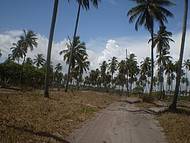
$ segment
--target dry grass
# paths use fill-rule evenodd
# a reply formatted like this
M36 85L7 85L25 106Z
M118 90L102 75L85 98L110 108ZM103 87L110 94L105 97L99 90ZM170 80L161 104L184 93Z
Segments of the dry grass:
M72 130L78 127L84 120L88 119L94 115L94 113L107 106L118 99L118 97L109 95L105 93L92 92L88 91L82 91L69 93L59 92L52 92L49 99L45 98L38 92L29 92L25 93L12 91L8 90L4 90L0 89L0 142L5 143L44 143L65 142L64 137L70 134Z
M162 127L163 127L166 134L168 138L169 143L190 143L190 115L183 111L179 113L165 113L159 116L158 119Z

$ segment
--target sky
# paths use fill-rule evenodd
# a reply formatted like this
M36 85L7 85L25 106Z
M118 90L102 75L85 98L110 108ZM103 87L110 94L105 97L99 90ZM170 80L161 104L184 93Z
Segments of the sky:
M101 0L98 10L92 7L89 11L82 10L77 34L80 35L82 41L86 42L87 50L91 64L91 68L96 68L103 60L107 60L114 56L118 57L120 60L126 57L125 51L127 47L128 53L135 53L139 62L145 57L150 55L150 46L147 42L150 36L148 32L143 27L137 32L134 28L134 24L129 24L127 15L127 11L134 6L134 3L129 0ZM10 48L13 42L15 42L22 33L23 28L32 30L38 34L38 47L33 52L29 52L28 56L34 57L38 53L43 53L46 57L49 32L54 0L1 0L0 3L0 48L2 51L3 56L0 61L4 60L10 52ZM53 48L52 51L52 61L55 63L62 62L63 64L62 57L58 55L60 51L65 48L65 43L67 38L73 36L77 10L77 5L76 0L71 0L70 4L66 0L60 0L56 25ZM167 29L173 33L173 38L176 42L171 44L171 54L175 61L178 58L179 54L183 14L183 9L184 5L182 0L174 0L172 1L177 4L169 9L174 13L174 17L168 19ZM190 14L188 17L188 27L186 47L184 58L190 57L190 46L189 48L190 40L190 22L189 24Z

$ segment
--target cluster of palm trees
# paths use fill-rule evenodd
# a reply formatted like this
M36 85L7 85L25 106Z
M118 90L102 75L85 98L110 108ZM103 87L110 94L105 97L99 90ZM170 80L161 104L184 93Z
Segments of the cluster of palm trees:
M166 8L175 4L170 1L171 0L133 0L136 4L136 6L132 8L132 9L128 11L128 16L130 17L129 22L134 22L136 19L135 28L138 31L138 27L143 25L150 33L151 35L151 78L150 95L151 93L153 88L154 62L154 47L156 40L155 42L154 36L155 22L158 22L160 26L165 28L165 23L167 23L167 17L171 17L174 15ZM181 77L181 73L183 57L185 42L186 33L187 25L188 5L188 0L184 0L184 17L183 24L182 37L180 54L179 59L177 66L177 68L175 92L172 104L170 105L170 109L172 110L176 110L176 106L177 100L179 94L179 90ZM164 74L163 73L162 68L163 70L164 63L160 60L159 64L161 65L160 68L160 75ZM167 54L167 48L166 48L159 54ZM168 38L168 42L171 41ZM167 46L168 45L164 45L164 47ZM171 34L167 33L169 34L168 36Z
M169 109L175 110L181 82L186 84L186 90L189 84L187 73L190 68L190 60L185 61L184 65L186 70L185 75L182 66L186 34L187 24L188 4L188 0L184 0L184 15L181 46L179 60L173 64L170 54L170 42L174 42L172 39L172 33L167 31L166 25L168 21L168 17L173 17L173 14L167 9L175 4L169 0L131 0L137 5L128 11L129 21L131 23L135 22L135 29L138 30L139 26L144 26L149 32L151 36L149 42L151 42L151 56L145 58L138 66L138 63L135 54L131 54L119 62L116 57L114 57L108 61L103 61L99 69L93 70L83 79L83 73L89 69L89 64L85 43L80 41L80 39L77 35L78 26L79 22L81 9L89 10L91 4L97 8L100 0L76 0L78 7L74 33L72 39L69 39L67 45L67 49L60 52L60 55L64 54L64 59L68 65L68 71L66 75L65 91L67 91L70 83L77 83L78 87L82 83L99 87L104 86L106 89L121 86L123 91L126 84L127 93L137 87L143 87L143 89L149 89L150 96L155 87L153 86L159 85L159 90L163 92L165 83L167 83L169 90L173 90L173 81L176 79L175 89L173 101ZM59 0L54 0L54 7L50 31L47 55L47 59L44 61L43 55L39 54L34 61L38 69L41 65L41 63L45 64L45 88L44 93L45 97L49 97L48 87L50 83L51 61L51 55L52 45L57 15ZM31 31L24 31L24 34L20 38L17 43L14 43L11 49L12 53L8 58L15 60L19 63L22 58L22 66L25 62L28 49L33 50L34 47L37 47L36 34ZM56 75L59 75L62 68L60 63L56 67ZM159 29L157 33L155 33L156 25L159 25ZM156 58L154 56L154 52L155 48L157 53ZM61 84L61 79L57 77L56 78ZM27 58L27 62L31 62L31 60ZM156 68L157 72L154 72Z
M89 10L90 6L90 4L91 2L93 6L97 8L99 3L102 0L76 0L76 1L78 4L77 16L75 26L71 47L71 51L69 56L68 69L67 79L65 91L67 92L69 84L69 82L71 78L71 69L73 58L73 50L75 45L74 45L76 37L77 37L77 33L78 27L80 16L81 8L86 9L84 10ZM49 97L48 89L49 81L48 83L49 75L49 69L51 58L51 54L52 44L54 32L56 20L57 14L57 12L59 0L55 0L54 3L54 8L53 13L51 26L50 31L49 41L47 55L47 65L45 83L45 88L44 93L45 97ZM68 0L69 3L70 0Z
M100 66L100 67L95 70L91 70L87 76L85 77L84 84L86 86L90 86L99 88L112 89L120 89L121 87L122 94L125 86L126 93L131 92L136 92L137 90L141 90L138 92L149 92L151 81L151 61L150 57L147 57L139 63L137 61L135 54L131 54L124 60L118 61L116 57L114 57L111 59L107 61L103 61ZM162 56L164 55L159 52L157 54L156 64L157 62L156 69L156 73L153 78L153 91L162 93L159 95L164 95L166 91L170 94L173 93L173 89L174 81L176 77L177 73L177 68L178 62L173 62L171 57L168 55ZM182 87L179 88L184 91L185 91L186 95L189 91L189 80L188 76L187 76L190 70L190 61L189 59L185 61L184 62L182 72L183 72L181 81L180 82ZM163 57L162 61L160 59Z

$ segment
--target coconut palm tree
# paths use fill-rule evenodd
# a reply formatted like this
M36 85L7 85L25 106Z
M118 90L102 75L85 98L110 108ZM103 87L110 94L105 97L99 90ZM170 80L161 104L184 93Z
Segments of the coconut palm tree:
M98 8L98 2L99 4L100 0L77 0L78 4L77 18L76 19L75 28L73 36L73 41L72 43L75 43L75 39L77 35L77 32L79 21L81 9L81 7L86 10L89 10L90 6L90 1L94 7ZM67 79L66 85L65 92L67 92L70 79L71 66L72 62L73 50L75 45L73 44L73 48L72 46L71 48L72 53L71 51L70 56L69 60L70 58L68 70Z
M51 56L51 52L53 39L55 27L56 20L58 7L59 0L55 0L54 3L53 13L52 18L50 31L49 36L48 48L47 53L46 67L45 78L45 84L44 95L45 97L49 97L49 90L48 92L49 86L49 76L50 70Z
M83 81L82 80L83 73L88 71L89 69L90 61L89 63L88 58L89 57L85 56L82 58L82 62L77 63L75 69L74 70L76 71L77 75L76 74L77 86L79 90L79 82Z
M29 30L28 31L24 30L23 31L24 34L20 36L20 40L19 40L21 48L22 48L25 53L23 59L24 57L23 62L24 64L26 56L28 49L28 48L32 51L35 46L36 48L38 44L37 41L37 36L33 31Z
M131 91L133 86L134 81L138 80L136 79L136 75L139 73L139 69L137 63L138 65L137 60L135 54L130 54L128 60L127 58L127 63L129 67L128 71L129 73L128 72L129 76L130 88Z
M150 41L148 42L153 41L153 45L155 48L156 46L157 56L157 63L159 67L158 70L159 68L159 77L160 87L160 91L161 93L164 87L164 76L163 78L164 70L165 68L170 61L170 58L172 57L169 56L170 52L169 53L170 46L170 42L175 42L170 38L172 35L172 33L167 31L166 32L166 27L164 26L160 26L160 28L157 34L154 34L153 40L152 39L148 40Z
M186 73L185 72L186 76L186 96L187 94L188 87L189 81L187 75L187 74L190 69L190 59L188 59L184 61L184 65L183 66L185 67Z
M184 11L183 24L182 35L181 46L179 59L179 63L177 68L177 72L176 81L175 91L172 103L171 104L169 107L170 110L174 111L176 110L176 106L179 93L180 82L181 78L181 74L182 64L184 51L185 43L186 35L187 25L188 9L188 0L184 0Z
M116 57L112 57L112 58L113 59L109 60L109 70L111 74L112 78L111 80L112 84L112 88L113 86L113 81L114 77L113 76L114 74L117 70L117 66L118 62Z
M29 57L27 57L26 60L25 64L29 65L33 65L33 62L31 58Z
M1 49L0 48L0 58L2 55Z
M56 64L55 69L56 72L61 72L62 71L62 67L61 63L57 63L59 64Z
M172 17L173 15L170 11L165 8L166 7L173 5L173 3L169 0L131 0L133 1L138 5L129 10L127 15L130 16L129 21L131 23L135 21L136 19L135 29L138 30L138 27L144 25L145 28L149 31L151 35L151 39L153 40L154 32L154 26L155 21L158 21L160 25L164 25L165 22L167 22L167 17ZM152 40L151 49L151 81L150 94L152 93L153 85L154 67L154 54L153 49L154 47L153 42Z
M151 61L150 57L146 57L142 62L141 60L140 71L140 79L142 86L146 88L147 86L147 82L149 81L148 78L150 77L151 69Z
M24 49L21 47L21 43L18 41L17 43L13 43L13 47L11 47L12 53L9 57L10 58L13 60L17 60L18 64L20 63L20 58L21 58L25 57L26 53Z
M45 63L45 60L43 54L37 54L34 59L34 63L38 69L41 65L42 67Z
M78 64L79 67L78 68L83 71L85 68L85 70L87 69L86 66L87 64L88 66L89 62L87 62L87 56L88 56L86 51L86 47L85 43L80 41L80 37L79 36L75 37L75 39L74 44L70 39L66 45L67 49L62 50L60 53L60 55L63 55L64 53L64 62L65 60L68 65L70 62L71 61L71 66L71 70L74 70ZM70 56L71 52L73 52L73 55L71 60L70 60L71 57ZM72 50L73 44L76 46L74 46L73 50ZM80 66L84 66L83 65L86 67L82 67L82 70Z
M106 89L106 76L108 65L106 61L103 61L100 66L101 82Z
M119 72L117 78L117 82L122 88L122 93L123 95L123 91L126 78L125 79L126 71L126 64L125 60L121 60L118 64L118 70Z
M175 73L174 75L175 69L175 65L171 62L173 61L169 61L165 68L165 75L167 75L167 85L168 83L170 94L173 89L173 81L175 78Z

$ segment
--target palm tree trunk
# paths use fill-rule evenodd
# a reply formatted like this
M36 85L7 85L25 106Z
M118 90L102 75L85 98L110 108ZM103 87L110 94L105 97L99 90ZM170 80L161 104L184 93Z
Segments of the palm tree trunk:
M187 68L186 71L186 97L187 95L188 89L188 85L187 72Z
M186 34L187 24L188 8L188 0L184 0L185 4L184 2L184 10L183 29L182 34L181 47L179 60L179 64L177 68L177 73L176 82L175 91L172 104L169 107L170 110L175 111L176 111L176 106L179 93L180 82L181 78L181 72L183 57L185 42Z
M24 66L25 61L26 57L26 55L24 55L24 59L23 59L21 72L20 79L21 89L23 89L23 78Z
M52 45L54 33L56 20L57 14L57 12L59 0L55 0L54 2L54 6L52 19L50 31L49 40L48 47L47 56L46 67L45 80L45 84L44 95L45 97L49 97L49 90L48 92L49 86L49 72L50 68L51 54Z
M154 27L153 22L152 20L151 33L151 37L152 41L151 44L151 78L150 91L149 93L151 96L153 88L153 83L154 69L154 43L153 45L154 39L153 40L154 32Z
M73 56L74 41L76 36L79 22L81 8L81 4L79 3L78 9L76 22L75 25L75 29L73 37L73 41L71 49L71 52L69 60L69 64L67 78L65 92L67 92L69 84L70 79L71 77L70 76L71 68L71 64Z

